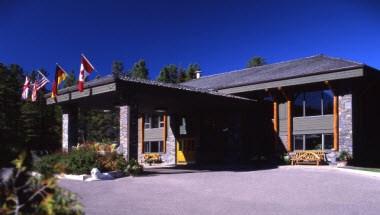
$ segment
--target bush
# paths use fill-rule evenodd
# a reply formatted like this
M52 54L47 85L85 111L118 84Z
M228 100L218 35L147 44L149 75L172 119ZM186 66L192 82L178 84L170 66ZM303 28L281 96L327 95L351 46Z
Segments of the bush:
M97 165L100 171L122 171L127 167L127 163L123 156L114 152L112 153L106 153L103 155L98 155L97 160Z
M90 148L79 148L77 149L65 154L61 153L43 156L39 161L35 162L34 166L34 170L40 173L46 177L49 177L55 174L63 173L72 174L90 174L92 168L97 168L101 171L124 171L127 167L127 163L123 156L116 153L116 152L101 154Z
M125 171L126 174L131 174L129 175L135 176L139 175L143 173L143 166L139 164L137 160L133 159L129 160L126 168Z
M15 167L11 168L4 178L0 182L0 214L77 214L83 214L82 207L78 202L74 194L68 191L58 187L54 178L37 178L32 176L28 168L24 164L26 154L24 153L19 156L14 162Z
M92 168L97 167L95 168L99 168L97 160L97 154L94 150L84 149L76 149L78 150L73 150L69 153L67 154L65 159L63 159L64 163L63 164L65 167L65 173L74 174L89 174Z
M352 159L352 157L348 151L344 151L340 152L338 159L340 161L351 161Z
M45 176L49 177L53 175L54 174L60 173L63 169L64 167L61 165L59 164L62 164L63 156L62 154L50 154L52 155L47 155L40 158L40 160L36 161L34 164L34 170L40 173Z

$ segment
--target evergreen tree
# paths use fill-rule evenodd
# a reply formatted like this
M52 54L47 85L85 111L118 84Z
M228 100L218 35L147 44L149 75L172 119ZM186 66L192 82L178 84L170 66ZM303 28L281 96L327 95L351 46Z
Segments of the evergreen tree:
M165 66L161 69L158 77L157 78L158 81L168 83L177 83L178 81L178 68L176 65L172 64Z
M10 160L12 160L24 145L22 141L23 139L22 129L20 129L20 108L22 104L21 99L22 86L25 79L22 69L17 65L11 65L8 67L5 65L0 63L0 166L4 166L9 165Z
M185 69L181 67L179 68L178 69L178 74L177 83L181 83L187 81L188 79L188 75Z
M186 80L189 80L196 79L196 72L201 70L199 64L190 64L187 69L186 74L187 72L187 76Z
M144 79L149 79L149 71L147 67L144 59L140 59L138 62L134 63L133 67L132 68L128 73L129 78L130 77Z
M124 76L124 67L123 62L116 60L112 62L112 75L115 77L119 77Z
M63 88L72 87L70 86L75 86L77 81L74 70L70 70L72 71L68 73L68 75L63 83Z
M255 67L257 66L261 66L266 64L266 62L264 58L257 56L252 57L248 62L247 67L248 68Z

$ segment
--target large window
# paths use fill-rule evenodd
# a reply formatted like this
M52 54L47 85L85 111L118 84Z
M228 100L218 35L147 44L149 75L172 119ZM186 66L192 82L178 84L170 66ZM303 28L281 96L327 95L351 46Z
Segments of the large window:
M324 115L332 114L333 110L333 94L331 90L323 90L321 91L311 91L298 93L295 99L293 107L294 116L297 117L311 116Z
M145 141L144 144L144 153L159 153L164 152L163 145L163 141Z
M333 147L333 135L331 134L303 134L301 135L294 135L293 145L293 149L296 150L331 150Z
M162 115L145 115L144 124L144 128L148 129L151 128L159 128L164 127L164 116Z

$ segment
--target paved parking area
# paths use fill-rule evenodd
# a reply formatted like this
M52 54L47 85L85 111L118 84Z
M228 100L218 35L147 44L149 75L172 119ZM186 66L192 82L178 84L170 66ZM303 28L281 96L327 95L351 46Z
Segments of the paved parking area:
M178 170L160 170L159 173L140 177L128 177L110 181L102 181L84 182L65 180L60 181L61 185L78 194L85 207L86 214L135 214L147 215L152 214L156 215L207 214L216 214L220 215L229 214L335 214L343 215L352 214L380 214L380 179L357 175L338 171L328 168L313 168L287 167L262 170L244 170L236 171L232 170L202 171Z

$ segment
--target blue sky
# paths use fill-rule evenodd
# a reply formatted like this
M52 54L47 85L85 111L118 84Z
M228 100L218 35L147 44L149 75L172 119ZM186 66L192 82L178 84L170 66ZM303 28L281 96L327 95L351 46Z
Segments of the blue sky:
M0 62L8 64L13 63L19 64L27 71L39 68L47 69L52 79L56 62L60 63L66 70L75 70L78 74L80 53L84 53L92 62L98 71L103 75L110 73L112 60L122 60L127 69L140 58L145 59L150 70L150 78L156 78L158 71L166 64L176 64L185 67L191 63L200 63L204 75L245 68L248 58L255 55L262 56L270 63L323 53L327 55L363 62L380 69L380 1L367 1L363 0L353 1L324 0L316 1L307 0L299 1L294 0L284 1L277 0L249 1L228 0L224 1L208 0L176 1L172 0L106 1L78 1L0 0Z

